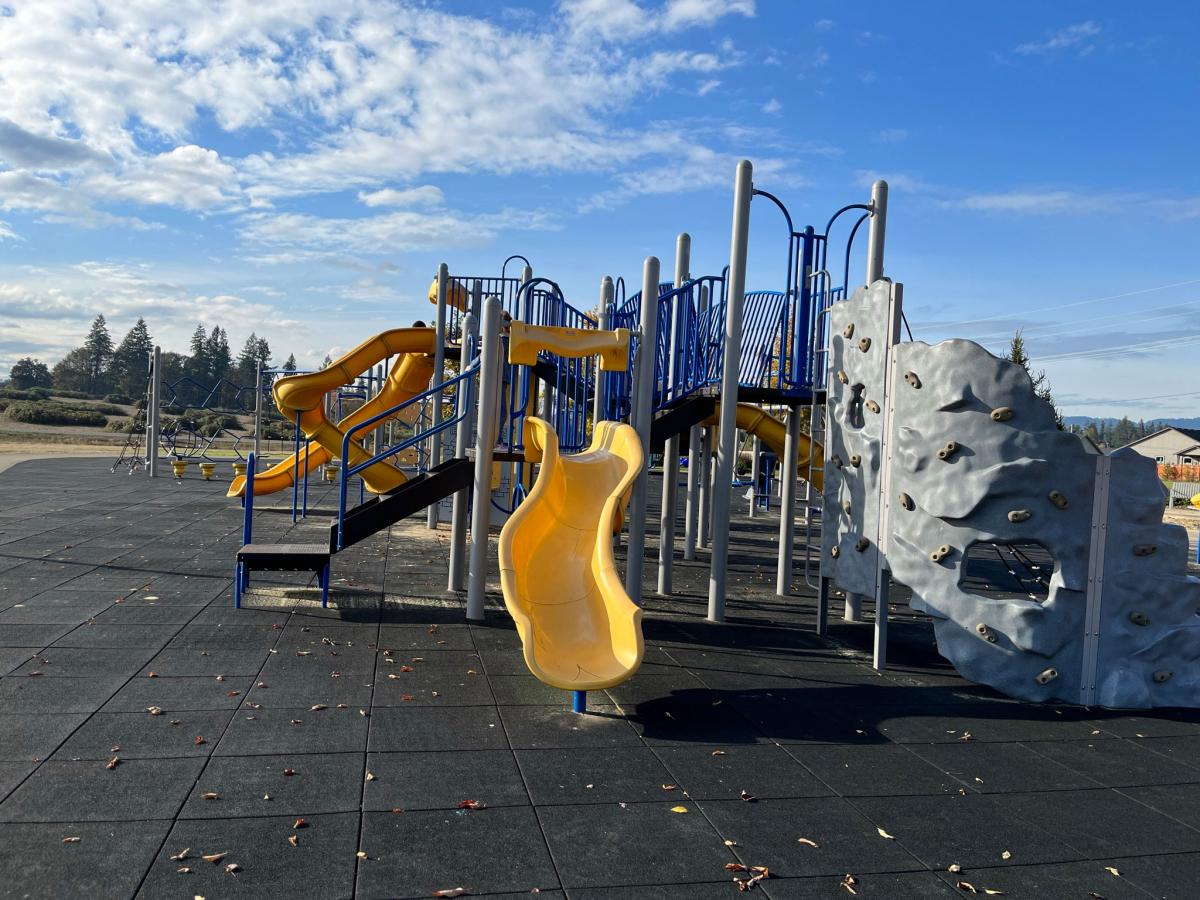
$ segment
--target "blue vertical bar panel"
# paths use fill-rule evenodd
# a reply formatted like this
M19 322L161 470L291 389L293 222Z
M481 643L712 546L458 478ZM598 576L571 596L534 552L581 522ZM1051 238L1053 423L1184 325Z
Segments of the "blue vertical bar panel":
M294 456L295 464L299 466L301 446L301 433L300 421L301 413L298 411L296 415L295 437L294 444ZM293 479L292 521L294 525L297 521L299 482L296 476L296 470L294 465L292 474Z
M799 386L811 387L814 383L809 350L812 343L810 332L814 318L812 307L812 289L809 274L813 266L814 241L815 233L812 226L807 226L803 232L802 247L798 262L799 296L797 302L797 328L792 365L792 378Z
M585 691L577 690L573 692L573 711L576 713L582 713L586 712L586 702L587 692Z

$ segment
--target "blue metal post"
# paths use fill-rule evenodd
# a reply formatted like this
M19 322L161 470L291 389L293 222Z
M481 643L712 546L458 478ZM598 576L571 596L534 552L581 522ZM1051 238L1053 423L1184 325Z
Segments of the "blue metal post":
M576 713L582 713L586 712L586 702L587 692L585 691L577 690L573 692L573 711Z
M307 518L307 501L309 482L309 467L308 463L310 448L310 440L306 435L303 446L304 454L304 478L302 502L302 517Z
M247 458L247 472L244 491L243 536L243 545L251 544L252 540L253 508L255 467L255 455L252 451ZM249 583L249 574L243 562L239 561L235 567L234 600L234 608L240 608L242 593Z
M293 479L292 520L294 525L297 520L298 505L299 499L299 481L296 476L295 467L299 465L300 460L301 440L301 433L300 420L301 414L298 410L296 414L296 420L294 446L294 465L292 473Z

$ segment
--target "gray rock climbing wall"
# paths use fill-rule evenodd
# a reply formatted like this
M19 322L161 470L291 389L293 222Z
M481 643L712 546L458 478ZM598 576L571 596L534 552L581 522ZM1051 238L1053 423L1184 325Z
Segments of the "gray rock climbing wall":
M1108 707L1200 706L1200 581L1187 575L1188 542L1184 530L1162 522L1164 496L1154 462L1127 450L1109 456L1106 526L1097 533L1093 602L1098 604L1097 629L1088 638L1087 613L1098 456L1077 437L1057 429L1051 408L1036 396L1025 370L964 339L936 344L906 343L896 346L891 449L889 538L885 566L912 591L912 607L932 616L939 650L966 677L1022 699L1078 701L1094 685L1096 702ZM823 571L846 589L873 595L877 550L873 543L859 553L855 548L861 535L874 535L882 460L881 416L866 409L884 373L883 353L871 355L886 320L886 293L878 285L833 308ZM1046 596L979 595L962 587L966 551L975 542L1038 543L1055 558ZM1085 659L1088 640L1095 641L1094 672ZM873 339L866 353L857 348L861 337Z
M884 378L886 373L889 281L858 289L849 302L835 304L830 311L831 344L829 357L828 404L829 426L827 430L823 479L822 572L847 591L874 597L879 559L876 538L880 512L880 483L882 464Z

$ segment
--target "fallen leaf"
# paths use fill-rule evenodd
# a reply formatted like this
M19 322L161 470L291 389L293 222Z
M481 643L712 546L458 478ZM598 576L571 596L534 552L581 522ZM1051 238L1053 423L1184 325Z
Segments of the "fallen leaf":
M152 671L148 673L147 677L151 678L155 678L158 677L156 672Z
M236 863L231 863L226 865L224 871L230 874L234 874L241 870L241 866Z
M955 885L958 889L972 893L978 893L978 889L972 884L962 879L957 879Z
M373 772L367 771L364 779L368 782L375 780L377 778Z
M682 814L690 812L686 806L678 805L671 808L670 812Z
M677 789L677 786L673 784L664 784L661 786L663 791L673 791Z
M299 818L294 821L293 828L297 830L299 829L306 828L308 824L307 820L303 818Z
M950 865L947 870L950 873L956 874L961 873L962 870L959 864L955 863Z
M226 696L231 697L235 697L239 695L241 691L231 690L226 692Z
M1110 866L1106 866L1104 871L1106 871L1115 877L1121 877L1121 872L1115 867Z
M290 768L285 768L282 774L286 777L290 777L296 774L294 769Z
M742 872L747 871L747 867L743 864L736 862L731 862L724 865L725 871L736 872Z
M469 676L474 676L478 674L476 670L474 669L468 669L466 674Z
M295 725L299 725L303 723L301 719L291 719L291 724Z
M220 674L216 676L216 681L219 682L224 682L225 680L225 676Z
M855 888L859 883L857 878L852 874L848 873L844 875L840 885L853 895L857 895Z
M461 809L478 810L486 808L487 804L481 801L470 799L462 800L458 803L458 808Z
M1001 858L1005 860L1010 859L1012 855L1010 851L1004 850L1001 854Z
M399 672L413 672L414 670L412 666L406 665L401 665Z
M197 747L198 746L206 744L206 740L202 737L204 736L195 736L194 743Z
M264 801L269 801L272 799L270 794L268 793L264 793L263 798Z
M402 701L410 702L415 699L413 695L409 694L404 694L401 698Z
M287 839L289 844L294 847L298 847L298 835L292 833Z
M436 898L451 898L460 897L465 895L469 892L460 886L455 888L435 890L432 896Z
M210 792L205 792L201 795L203 800L213 800L218 799L219 795L217 792L208 791Z
M723 841L724 845L729 847L738 846L736 841L728 839Z
M1088 891L1087 897L1091 900L1106 900L1106 897L1094 891Z
M201 857L205 861L215 864L221 861L227 855L227 851L218 853L205 855Z
M743 789L740 793L740 799L745 802L756 802L757 798L745 790Z
M970 731L965 731L959 738L960 741L969 741L973 740L973 736Z
M365 860L369 859L368 855L365 851L359 850L361 851L357 851L356 856L358 859Z
M798 843L815 848L819 848L820 844L806 837L802 837L798 839Z
M985 895L994 896L1004 895L1007 893L999 889L985 888L981 889Z
M711 756L722 756L726 755L725 751L718 749L711 751Z
M66 844L81 843L81 838L77 836L72 836L70 837L65 837L62 839L62 843Z
M311 651L303 650L296 651L296 655L301 657L311 655Z
M881 838L890 840L894 840L895 838L885 830L881 827L877 827L877 832Z
M180 861L188 858L190 848L185 848L178 853L169 857L170 861Z
M150 715L155 716L161 715L163 712L162 708L155 706L147 707L147 711Z
M189 867L185 866L182 866L176 869L177 873L186 874L190 874L193 870Z
M105 768L108 770L113 770L119 765L120 761L119 757L113 756L106 764Z
M309 708L313 711L318 711L327 709L327 706L323 704L315 704Z

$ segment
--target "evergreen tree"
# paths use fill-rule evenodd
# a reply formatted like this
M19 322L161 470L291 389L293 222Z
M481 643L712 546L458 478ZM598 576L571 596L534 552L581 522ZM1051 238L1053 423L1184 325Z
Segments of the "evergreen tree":
M47 388L53 385L52 378L49 370L44 362L29 357L20 358L10 369L10 381L13 388L26 389L40 387Z
M217 386L221 380L229 376L232 363L232 356L225 331L219 326L214 326L206 341L206 350L210 368L208 380L210 389L214 389L211 402L213 406L222 407L230 401L229 392L223 386L219 388Z
M93 394L103 393L106 382L106 377L112 361L114 349L104 316L101 314L96 317L82 348L85 352L87 368L87 392Z
M290 354L282 367L282 370L290 374L297 372L297 365L294 354Z
M145 393L148 369L148 357L153 348L153 342L144 319L139 317L134 325L125 336L114 352L112 368L112 383L116 390L130 397L136 397Z
M208 356L208 344L207 335L203 323L198 323L190 339L189 356L183 373L195 381L197 385L190 385L180 393L179 401L186 405L196 405L203 402L211 385L208 385L211 368Z
M1056 423L1059 429L1063 429L1063 415L1054 402L1051 389L1047 382L1044 370L1038 371L1035 375L1032 369L1030 359L1025 351L1022 330L1018 329L1014 334L1007 359L1021 366L1030 378L1036 395L1050 405L1053 411Z
M332 357L327 353L324 357L321 367L323 369L328 368L332 363Z

